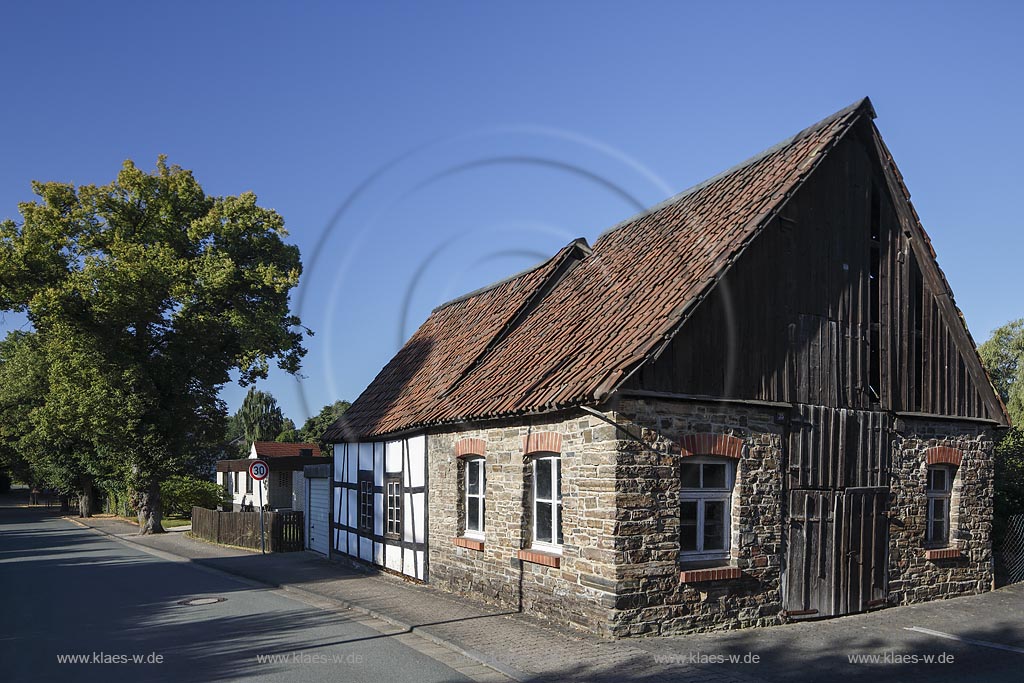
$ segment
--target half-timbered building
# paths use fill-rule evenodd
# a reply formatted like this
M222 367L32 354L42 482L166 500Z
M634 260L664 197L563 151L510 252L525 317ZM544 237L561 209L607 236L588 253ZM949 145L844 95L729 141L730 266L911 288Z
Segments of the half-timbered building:
M325 437L335 443L332 553L348 555L454 592L613 636L731 628L834 615L984 591L991 587L992 435L1008 422L894 162L875 126L872 105L866 98L742 164L606 231L592 247L579 239L531 270L444 304L432 314Z

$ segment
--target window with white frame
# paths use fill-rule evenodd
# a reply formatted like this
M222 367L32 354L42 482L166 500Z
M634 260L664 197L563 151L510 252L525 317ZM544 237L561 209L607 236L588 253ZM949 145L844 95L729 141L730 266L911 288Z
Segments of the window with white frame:
M682 559L702 560L729 559L731 542L731 530L730 511L735 469L733 461L707 457L688 457L683 460L681 467L680 549Z
M385 477L384 483L385 487L385 536L393 538L400 538L401 534L402 500L401 475L390 475Z
M253 483L254 481L251 475L247 472L245 473L246 483L245 490L246 494L253 494Z
M927 501L927 520L926 541L931 544L942 545L948 544L950 527L950 502L954 470L946 466L928 466L927 471L926 493Z
M483 538L485 529L485 496L486 484L485 459L481 457L474 457L465 459L465 480L464 484L465 498L465 536Z
M563 541L562 521L561 460L559 455L535 457L533 463L533 547L560 552Z

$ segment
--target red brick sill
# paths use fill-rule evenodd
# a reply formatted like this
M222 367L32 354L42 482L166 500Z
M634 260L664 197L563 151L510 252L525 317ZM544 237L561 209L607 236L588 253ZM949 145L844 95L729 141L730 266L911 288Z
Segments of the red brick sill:
M523 549L518 551L517 556L519 560L532 563L555 568L560 568L560 556L528 549Z
M694 583L708 581L728 580L741 578L742 572L738 567L724 566L701 569L683 570L680 574L680 583Z
M484 541L463 537L457 537L453 539L453 543L457 546L477 551L483 551L485 546Z
M929 561L951 559L958 559L962 557L961 552L955 548L947 548L943 549L933 549L925 551L925 559Z

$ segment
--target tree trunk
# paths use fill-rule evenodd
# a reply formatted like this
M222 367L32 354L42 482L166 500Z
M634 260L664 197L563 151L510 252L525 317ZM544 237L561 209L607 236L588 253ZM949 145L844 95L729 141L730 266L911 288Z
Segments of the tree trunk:
M81 492L79 496L79 516L85 518L91 517L94 509L94 498L93 477L90 475L83 475L81 478Z
M138 492L139 504L138 511L139 535L143 535L164 532L162 525L162 504L159 483L153 481L143 490Z
M62 514L70 514L70 495L60 494L60 509Z

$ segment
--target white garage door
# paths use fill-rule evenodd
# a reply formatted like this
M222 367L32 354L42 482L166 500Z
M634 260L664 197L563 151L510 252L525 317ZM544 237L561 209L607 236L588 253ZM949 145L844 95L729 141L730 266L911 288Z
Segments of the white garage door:
M315 479L307 479L307 508L306 512L307 526L306 534L307 548L326 555L328 554L330 533L329 526L329 478L317 478Z

